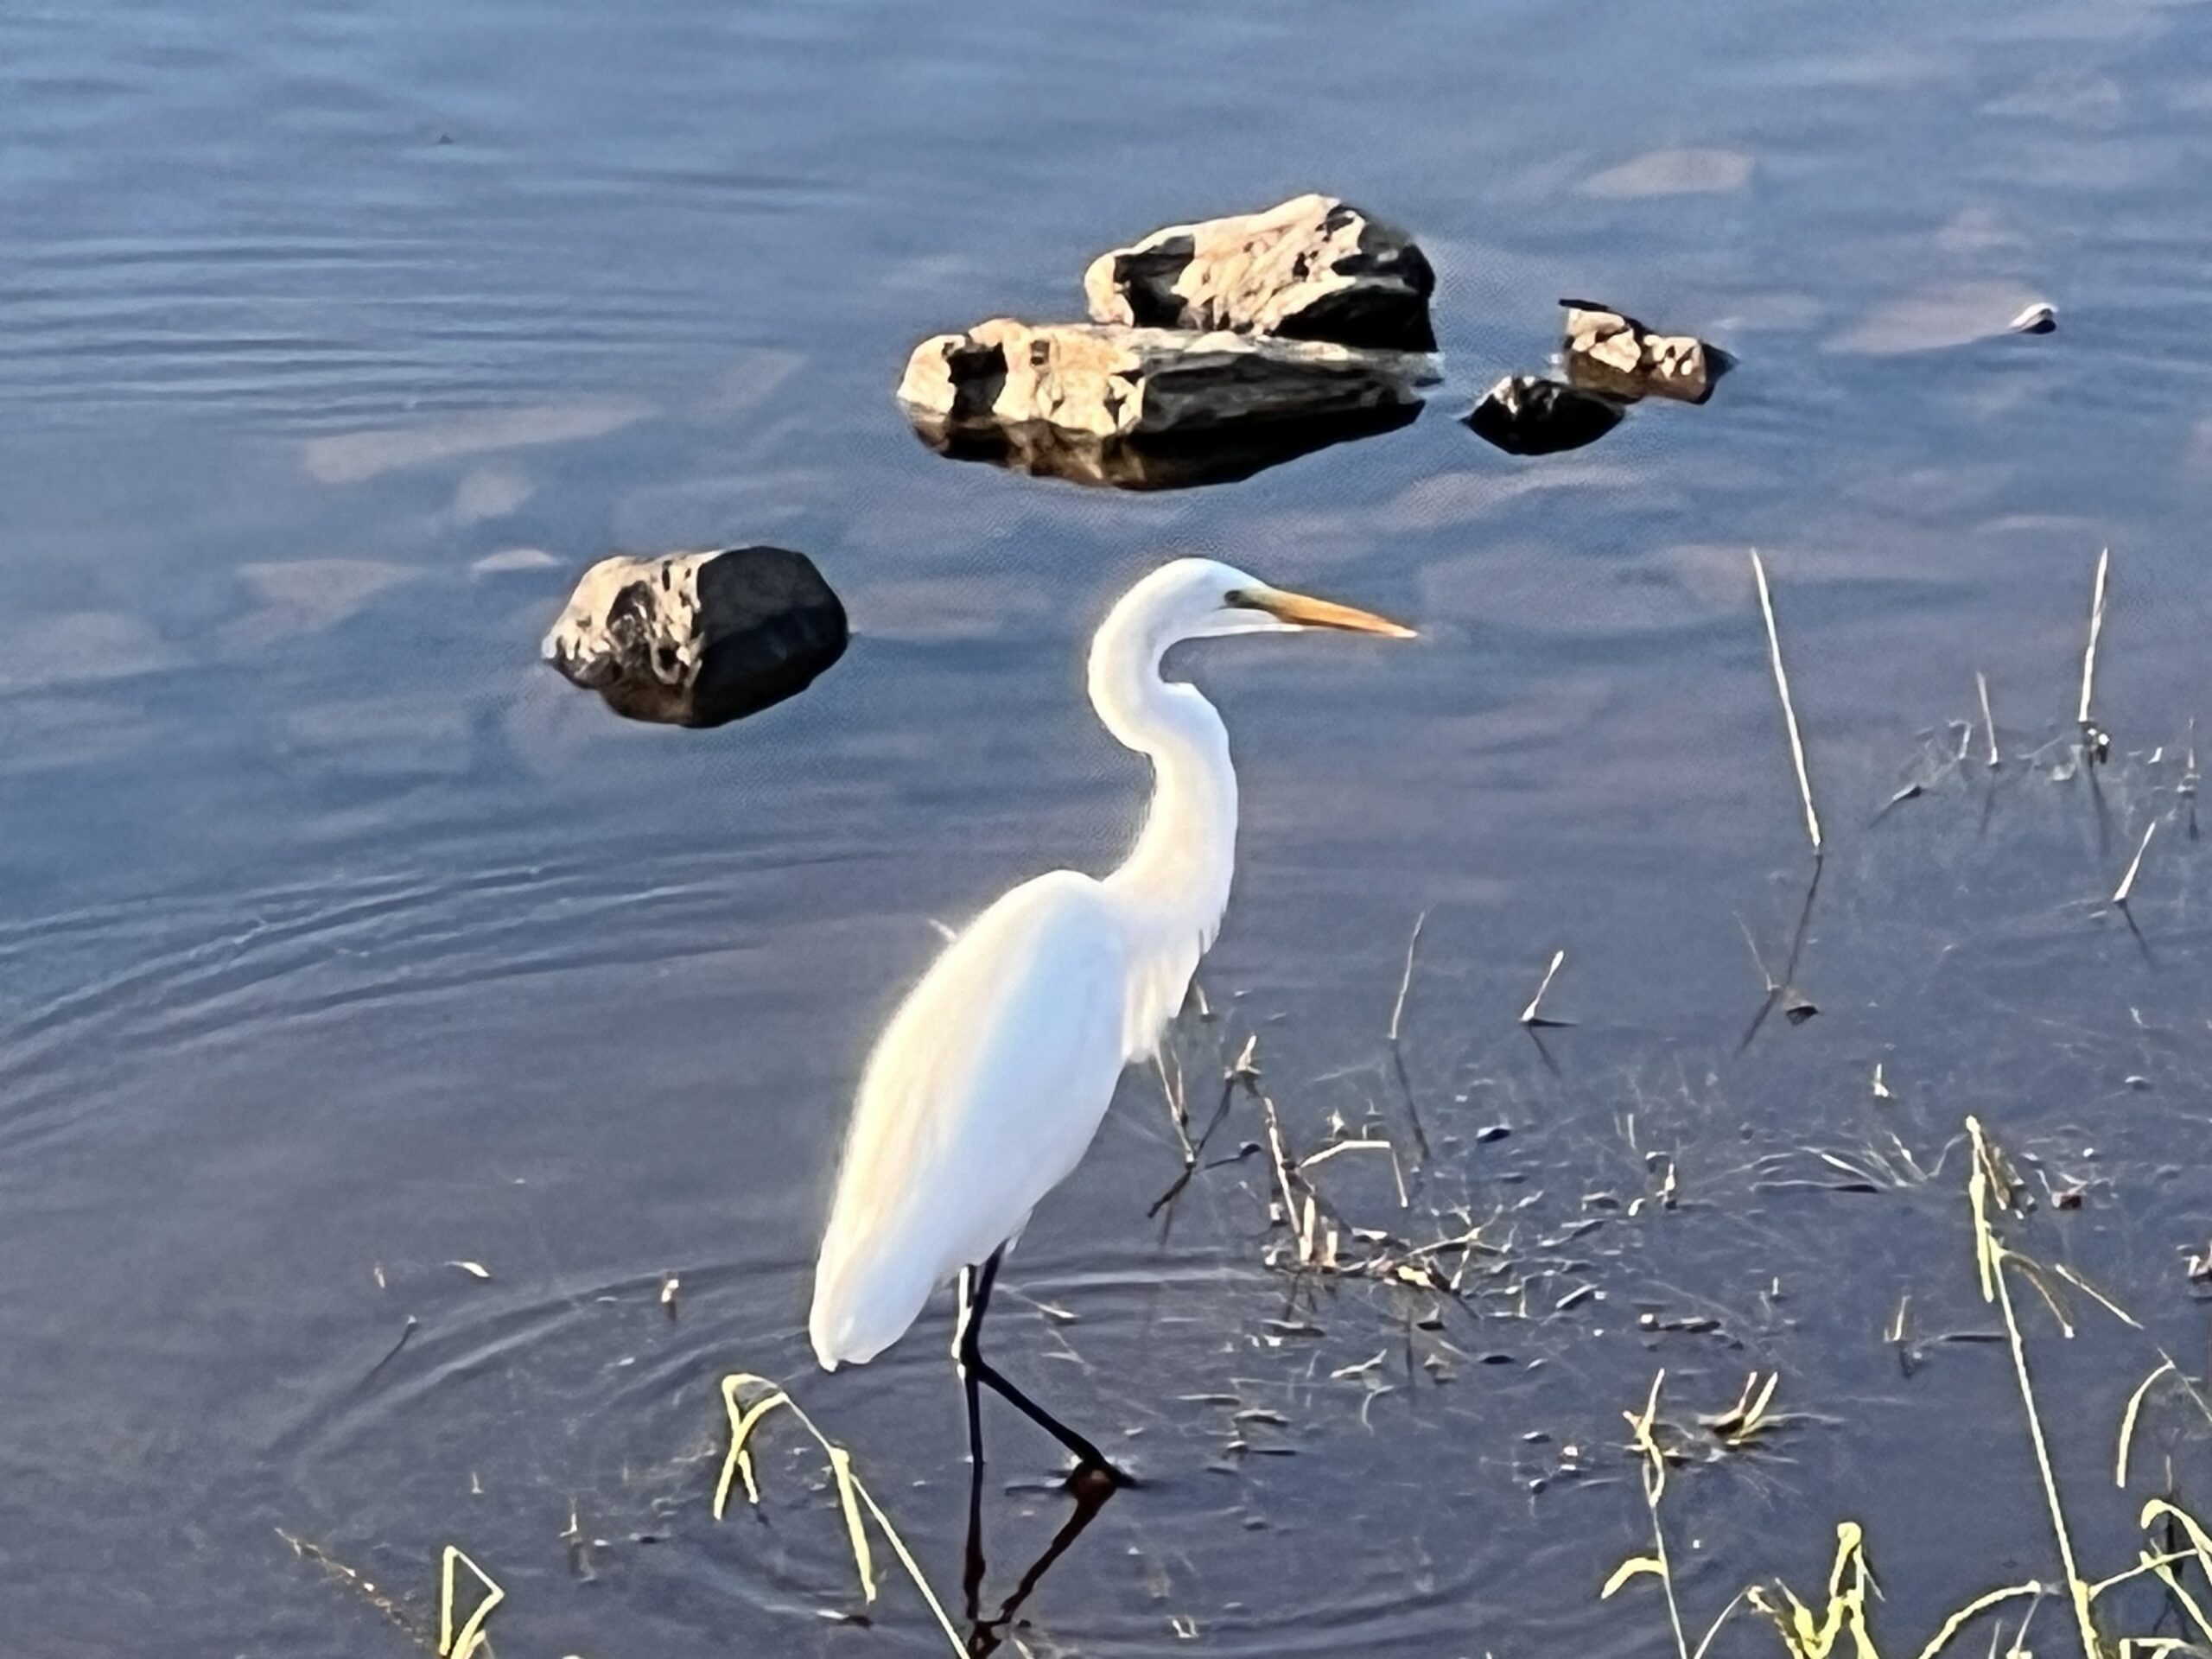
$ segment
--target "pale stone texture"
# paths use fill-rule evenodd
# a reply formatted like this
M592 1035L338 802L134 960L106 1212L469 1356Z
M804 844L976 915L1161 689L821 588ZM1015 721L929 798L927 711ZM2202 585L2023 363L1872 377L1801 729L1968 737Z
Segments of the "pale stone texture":
M1427 307L1435 280L1429 262L1407 233L1332 197L1308 194L1259 213L1163 227L1131 245L1102 254L1088 267L1084 283L1091 317L1098 322L1326 340L1351 346L1425 352L1436 346Z
M1635 319L1586 302L1562 301L1566 309L1564 351L1570 378L1576 385L1630 397L1654 394L1691 403L1703 403L1729 361L1722 353L1694 337L1656 335Z
M1419 402L1415 386L1433 372L1426 359L1408 353L1362 351L1320 342L1103 324L1030 325L996 318L963 334L925 340L913 353L897 394L911 413L959 425L1041 423L1098 437L1157 437L1268 419L1325 419Z
M841 656L848 641L847 619L842 604L806 556L778 547L755 546L640 557L617 555L587 569L542 646L543 658L574 683L599 691L615 711L635 719L698 727L714 726L748 715L799 692Z

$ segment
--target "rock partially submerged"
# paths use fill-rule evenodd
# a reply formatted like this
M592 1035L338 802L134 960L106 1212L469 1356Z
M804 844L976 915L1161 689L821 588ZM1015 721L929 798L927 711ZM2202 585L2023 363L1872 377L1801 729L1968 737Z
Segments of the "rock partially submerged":
M1435 282L1427 261L1406 234L1330 197L1306 195L1260 213L1168 227L1094 260L1084 278L1092 322L1033 324L1001 317L923 341L912 353L897 394L921 439L943 454L1088 483L1150 490L1235 480L1325 445L1403 424L1421 409L1420 387L1436 378L1427 303Z
M897 394L911 416L954 432L1041 423L1092 438L1150 439L1221 434L1268 422L1330 420L1420 404L1415 387L1433 372L1427 359L1401 353L1358 350L1323 342L1109 324L1027 324L1003 318L923 341L911 358Z
M1726 353L1694 337L1659 335L1633 318L1585 301L1561 300L1566 310L1564 355L1569 378L1575 385L1632 399L1651 394L1700 404L1709 397L1714 383L1732 362Z
M847 617L839 600L806 555L776 546L749 546L646 557L613 556L588 569L542 646L543 658L573 683L599 691L613 710L630 718L698 728L714 727L758 711L800 692L842 656L848 641Z
M1132 245L1110 251L1092 261L1084 278L1090 317L1102 323L1268 335L1402 351L1433 352L1436 343L1427 308L1435 277L1427 259L1407 233L1332 197L1313 194L1290 200L1266 211L1162 227Z
M1555 380L1533 376L1506 376L1497 384L1463 420L1476 434L1502 450L1517 455L1542 455L1580 448L1600 439L1620 422L1625 410L1619 401Z

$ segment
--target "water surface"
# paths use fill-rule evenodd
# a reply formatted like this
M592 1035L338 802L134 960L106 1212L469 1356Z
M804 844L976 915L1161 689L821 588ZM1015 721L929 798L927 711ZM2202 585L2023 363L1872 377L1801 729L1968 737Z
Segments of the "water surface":
M1079 650L1114 592L1169 550L1202 550L1421 623L1420 645L1242 641L1188 653L1232 727L1247 792L1242 886L1178 1046L1196 1081L1256 1031L1266 1087L1301 1149L1342 1120L1411 1134L1385 1040L1414 918L1428 914L1400 1051L1434 1154L1408 1211L1365 1154L1316 1171L1351 1219L1404 1231L1486 1222L1527 1287L1427 1327L1436 1298L1272 1270L1262 1161L1208 1171L1162 1230L1143 1213L1178 1164L1155 1083L1133 1077L1091 1159L1024 1240L995 1338L1007 1365L1141 1469L1029 1599L1031 1652L1650 1653L1668 1640L1649 1588L1594 1595L1645 1523L1619 1421L1662 1363L1683 1421L1774 1367L1798 1423L1762 1455L1687 1471L1670 1492L1684 1594L1706 1617L1756 1573L1818 1580L1841 1517L1866 1522L1901 1646L1974 1590L2054 1567L2003 1350L1935 1338L1992 1326L1973 1289L1955 1137L1969 1110L2086 1202L2037 1217L2033 1243L2120 1291L2177 1355L2204 1351L2179 1252L2205 1243L2206 865L2177 797L2188 721L2204 709L2212 365L2192 317L2212 250L2195 157L2212 131L2212 20L2190 5L1658 7L1601 23L1557 5L1118 7L734 6L634 19L583 4L216 4L14 11L0 22L0 1625L24 1652L404 1652L407 1634L277 1536L310 1540L431 1628L437 1550L459 1542L508 1587L493 1630L507 1653L924 1652L937 1637L898 1587L862 1628L823 1475L794 1435L770 1442L766 1520L709 1521L725 1371L784 1376L854 1453L943 1588L957 1587L966 1479L941 1311L877 1365L821 1378L802 1340L809 1264L847 1103L873 1031L951 922L1029 872L1117 855L1142 780L1080 703ZM913 340L995 314L1072 315L1086 259L1156 225L1324 188L1411 226L1436 264L1446 385L1419 423L1207 490L1122 494L948 462L917 444L888 395ZM603 552L760 539L809 550L850 605L853 650L803 698L711 734L629 726L535 664L535 643L581 565ZM1721 342L1742 362L1707 408L1643 407L1592 449L1516 461L1447 419L1503 372L1541 370L1567 294ZM1798 979L1820 1015L1741 1039L1797 917L1808 865L1744 550L1768 556L1832 844ZM2048 1358L2068 1479L2118 1569L2135 1501L2109 1489L2110 1430L2144 1351L2088 1326ZM1024 1426L994 1419L990 1591L1002 1597L1067 1513ZM2062 748L2097 550L2115 569L2098 705L2117 752L2094 798ZM1949 761L1986 672L2008 765ZM1834 1166L1903 1143L1931 1179L1860 1192ZM1559 947L1569 950L1544 1051L1512 1021ZM2133 932L2101 903L2155 814ZM1910 1367L1882 1334L1906 1292L1924 1345ZM1998 332L2046 297L2056 334Z

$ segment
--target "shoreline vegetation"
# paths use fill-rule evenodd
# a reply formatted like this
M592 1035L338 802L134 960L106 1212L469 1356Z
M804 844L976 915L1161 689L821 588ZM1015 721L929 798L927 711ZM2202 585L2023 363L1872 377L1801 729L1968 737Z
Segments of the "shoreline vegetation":
M2082 1563L2085 1541L2061 1493L2030 1356L2031 1337L2012 1294L2016 1283L2035 1293L2059 1341L2075 1338L2083 1304L2141 1338L2150 1365L2117 1409L2113 1483L2125 1491L2137 1477L2133 1447L2146 1410L2183 1409L2212 1428L2212 1399L2133 1315L2075 1268L2029 1255L2006 1236L2025 1227L2036 1206L2025 1180L1974 1116L1963 1124L1970 1160L1965 1191L1979 1294L2000 1316L2029 1444L2049 1510L2057 1573L1974 1592L1917 1648L1882 1645L1872 1630L1879 1589L1869 1559L1870 1541L1858 1521L1835 1522L1836 1554L1821 1592L1809 1600L1779 1580L1741 1586L1691 1643L1670 1558L1664 1501L1672 1469L1745 1450L1793 1420L1772 1408L1781 1376L1753 1372L1736 1405L1685 1427L1661 1415L1666 1370L1656 1373L1642 1410L1623 1412L1652 1534L1652 1548L1618 1563L1597 1593L1606 1600L1647 1577L1658 1582L1677 1659L1704 1659L1724 1627L1746 1608L1767 1619L1788 1659L1877 1659L1904 1653L1937 1659L1968 1630L1987 1623L1991 1652L2026 1659L2029 1630L2045 1600L2067 1607L2083 1659L2132 1659L2212 1650L2212 1529L2183 1503L2169 1464L2164 1484L2141 1502L2139 1538L2094 1541L2106 1554L2133 1549L2133 1561L2092 1578ZM849 1451L831 1440L776 1382L740 1372L721 1381L731 1437L713 1500L721 1520L734 1481L760 1503L749 1442L766 1417L785 1408L823 1452L836 1488L864 1600L874 1603L879 1589L866 1523L871 1517L957 1655L970 1652L904 1541L853 1470ZM2164 1592L2150 1627L2130 1626L2128 1611L2103 1612L2123 1587L2147 1583ZM1300 1252L1310 1248L1312 1198L1299 1208Z
M2143 1339L2158 1361L2135 1385L2118 1414L2113 1481L2123 1491L2129 1487L2133 1445L2146 1402L2155 1395L2178 1395L2209 1427L2212 1411L2202 1382L2186 1376L2171 1354L2151 1342L2139 1320L2074 1269L2029 1255L2007 1241L1999 1219L2024 1224L2031 1205L2027 1185L1974 1116L1964 1125L1972 1155L1967 1190L1979 1293L2000 1314L2025 1427L2050 1516L2059 1579L2033 1579L1980 1592L1958 1607L1917 1649L1880 1645L1872 1633L1870 1604L1880 1595L1868 1560L1868 1541L1859 1522L1839 1521L1835 1558L1817 1605L1779 1581L1746 1585L1726 1603L1691 1645L1672 1570L1662 1506L1669 1470L1682 1456L1664 1433L1659 1413L1665 1372L1656 1374L1642 1412L1624 1412L1651 1525L1653 1549L1620 1562L1599 1592L1605 1599L1646 1576L1659 1582L1678 1659L1703 1659L1721 1629L1745 1605L1767 1618L1789 1659L1876 1659L1904 1652L1935 1659L1980 1620L1991 1624L1990 1653L1998 1654L2007 1614L2026 1603L2001 1650L2010 1659L2026 1659L2028 1632L2043 1602L2064 1601L2084 1659L2120 1659L2212 1649L2212 1533L2182 1503L2171 1481L2140 1507L2133 1563L2092 1580L2082 1567L2078 1528L2062 1497L2030 1360L2028 1338L2012 1291L2016 1281L2032 1289L2065 1341L2076 1333L2072 1291ZM2101 1618L2100 1605L2112 1592L2147 1578L2165 1591L2152 1628L2127 1633L2126 1612ZM1772 1377L1756 1400L1705 1425L1732 1446L1757 1433L1774 1388Z
M1988 1628L1990 1654L2027 1659L2029 1635L2047 1601L2085 1659L2212 1653L2212 1530L2185 1503L2169 1458L2161 1476L2145 1476L2133 1451L2146 1420L2170 1412L2212 1429L2209 1390L2117 1300L2076 1268L2015 1244L2042 1204L1980 1116L1970 1114L1943 1154L1925 1164L1897 1139L1895 1153L1819 1154L1848 1192L1931 1185L1955 1147L1968 1153L1965 1189L1977 1291L1998 1314L2048 1518L2055 1573L1974 1590L1916 1648L1877 1630L1876 1541L1853 1518L1834 1521L1834 1558L1821 1590L1807 1597L1778 1579L1745 1584L1700 1625L1694 1625L1675 1578L1667 1500L1672 1471L1753 1451L1804 1416L1777 1409L1781 1372L1752 1370L1735 1406L1684 1424L1664 1414L1666 1369L1656 1371L1620 1451L1638 1471L1651 1546L1620 1561L1595 1592L1607 1601L1656 1580L1677 1659L1705 1659L1722 1631L1750 1611L1764 1618L1788 1659L1880 1659L1902 1654L1939 1659L1970 1630ZM1147 1211L1166 1230L1194 1178L1250 1160L1266 1212L1265 1266L1297 1284L1360 1278L1427 1299L1422 1328L1442 1329L1447 1312L1478 1326L1502 1312L1530 1318L1529 1285L1513 1217L1439 1201L1424 1191L1434 1156L1402 1050L1428 913L1408 935L1383 1041L1395 1107L1370 1103L1363 1122L1332 1114L1322 1143L1303 1149L1262 1081L1257 1028L1240 1037L1200 988L1157 1062L1156 1077L1181 1169ZM844 1445L817 1424L785 1385L759 1373L731 1371L719 1383L728 1437L710 1509L722 1521L736 1488L760 1505L755 1440L772 1420L791 1417L821 1453L864 1606L882 1593L876 1541L886 1546L938 1631L957 1655L994 1651L1007 1618L1099 1506L1085 1501L996 1622L978 1618L973 1534L965 1636ZM2104 1320L2141 1343L2143 1371L2114 1382L2113 1480L2120 1491L2158 1479L2138 1508L2139 1537L2090 1537L2061 1490L2033 1354L2047 1343L2073 1338L2082 1319ZM2113 750L2091 707L2109 581L2109 553L2100 556L2073 734L2007 754L1993 721L1986 679L1974 676L1978 713L1930 745L1934 759L1876 817L1969 766L2088 782L2102 827L2111 806L2097 780ZM442 1553L436 1641L396 1600L316 1546L280 1532L294 1552L351 1587L423 1646L450 1659L488 1654L493 1615L507 1593L489 1573L450 1543ZM1770 1010L1779 1000L1794 1024L1815 1011L1792 985L1807 937L1823 847L1805 749L1764 564L1753 555L1756 587L1815 874L1782 974L1760 963ZM2193 720L2178 757L2159 746L2146 759L2183 767L2138 839L2108 905L2143 941L2128 906L2158 825L2171 817L2194 842L2197 764ZM1425 1214L1432 1236L1418 1237L1405 1221L1369 1226L1326 1193L1319 1172L1342 1158L1385 1169L1401 1215ZM1677 1207L1681 1183L1673 1154L1645 1154L1648 1191L1610 1206L1625 1217ZM1542 1012L1567 956L1554 949L1518 1022L1545 1056L1541 1032L1575 1024ZM1208 1154L1241 1102L1257 1119L1255 1135L1228 1155ZM1203 1065L1221 1078L1201 1125L1191 1111L1189 1073ZM1904 1356L1911 1297L1905 1296L1884 1337ZM2042 1177L2052 1211L2079 1207L2080 1192ZM1645 1313L1644 1331L1710 1329L1712 1322L1657 1323ZM1181 1052L1195 1027L1212 1046L1204 1059ZM1554 1314L1594 1292L1586 1283L1554 1300ZM1554 1247L1599 1224L1594 1220L1536 1243ZM1895 1098L1876 1065L1873 1097Z

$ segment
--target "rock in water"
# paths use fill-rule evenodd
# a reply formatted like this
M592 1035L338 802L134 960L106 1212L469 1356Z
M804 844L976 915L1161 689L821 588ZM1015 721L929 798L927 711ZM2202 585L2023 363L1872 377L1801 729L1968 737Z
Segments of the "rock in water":
M1732 362L1725 353L1694 337L1657 335L1633 318L1582 301L1562 300L1566 311L1564 352L1569 377L1576 385L1631 398L1653 394L1695 404L1707 401L1714 383Z
M1556 381L1529 376L1508 376L1499 381L1463 420L1476 434L1501 449L1516 455L1542 455L1583 447L1606 435L1623 418L1624 408L1618 401Z
M1308 194L1262 212L1160 228L1135 245L1100 255L1085 271L1084 285L1090 316L1101 323L1234 332L1403 351L1432 352L1436 344L1427 308L1435 278L1428 261L1408 234L1332 197Z
M914 349L897 394L912 417L931 417L955 429L1038 423L1100 438L1162 437L1268 421L1328 419L1420 402L1414 385L1434 372L1428 359L1414 354L1354 349L1324 342L1255 338L1231 333L1092 324L1032 325L996 318L961 334L936 335Z
M584 572L562 615L543 642L543 657L573 683L599 691L613 710L632 719L700 728L715 727L758 711L800 692L843 654L849 627L842 603L806 555L774 546L746 546L642 558L621 556L603 559Z

